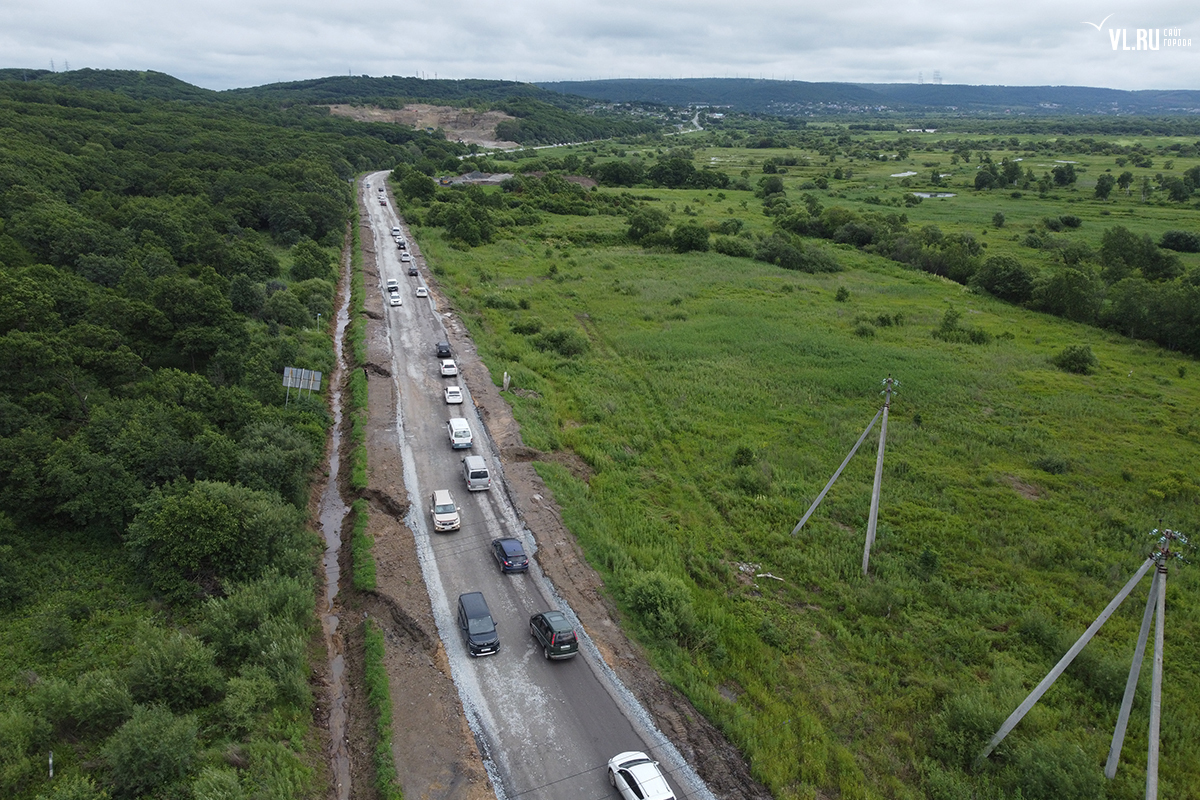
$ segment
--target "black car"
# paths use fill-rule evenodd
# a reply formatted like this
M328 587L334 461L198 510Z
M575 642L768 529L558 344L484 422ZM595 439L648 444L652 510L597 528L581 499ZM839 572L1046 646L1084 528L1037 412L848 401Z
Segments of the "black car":
M529 562L520 541L514 538L500 538L492 541L492 552L498 563L502 573L513 572L523 572L528 570Z
M468 653L475 657L494 654L498 652L500 645L497 629L483 595L479 592L471 592L459 595L458 606L458 622Z
M410 263L408 270L408 276L417 276L419 273L417 268L415 264Z
M442 341L435 344L435 354L438 359L447 359L452 357L450 346L448 342Z
M530 619L530 633L542 648L544 657L548 659L564 659L573 657L578 651L578 641L575 631L562 611L552 610L533 615Z

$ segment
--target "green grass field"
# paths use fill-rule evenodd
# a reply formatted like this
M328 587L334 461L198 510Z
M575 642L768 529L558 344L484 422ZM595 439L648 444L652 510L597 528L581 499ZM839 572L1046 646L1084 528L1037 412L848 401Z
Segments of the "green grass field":
M1145 668L1120 770L1111 784L1101 776L1149 583L1140 587L982 770L970 766L981 746L1145 559L1155 526L1197 531L1200 371L1191 359L1094 328L1028 312L845 246L822 243L846 271L816 277L712 253L682 255L570 243L623 230L622 217L558 217L487 247L451 249L433 228L420 232L423 250L474 336L493 377L512 375L511 402L530 446L576 452L595 472L585 485L554 464L538 464L573 530L657 667L738 745L776 797L949 798L1134 798L1143 794L1150 676ZM1192 208L1089 199L1097 167L1089 165L1077 189L1021 197L947 187L961 196L905 209L911 224L974 232L996 252L1017 251L1010 237L1050 214L1078 214L1085 224L1069 233L1095 246L1108 223L1156 234L1196 219ZM1196 567L1173 567L1168 588L1161 797L1200 798L1200 623ZM788 534L881 405L880 382L890 374L901 382L890 416L878 536L868 578L859 574L879 426L801 533ZM751 192L639 190L635 194L659 197L674 223L739 216L752 231L770 228ZM895 163L856 164L850 186L819 194L826 208L864 195L899 196ZM931 336L949 309L995 338L988 345L949 344ZM1064 347L1086 343L1100 360L1093 375L1065 374L1048 361ZM712 149L711 156L760 162L769 152ZM785 177L793 203L808 169L796 166ZM1009 221L981 235L998 209Z

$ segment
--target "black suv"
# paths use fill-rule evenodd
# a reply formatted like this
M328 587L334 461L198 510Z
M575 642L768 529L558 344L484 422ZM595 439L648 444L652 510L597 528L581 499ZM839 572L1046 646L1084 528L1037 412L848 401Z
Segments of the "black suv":
M533 615L530 619L530 633L542 647L544 657L548 659L564 659L573 657L578 651L578 640L574 629L561 611L553 610Z
M435 354L437 358L442 359L452 358L450 343L443 341L441 342L437 342L435 346Z
M482 593L478 592L460 594L458 601L458 624L469 654L476 657L498 653L500 644L496 627Z

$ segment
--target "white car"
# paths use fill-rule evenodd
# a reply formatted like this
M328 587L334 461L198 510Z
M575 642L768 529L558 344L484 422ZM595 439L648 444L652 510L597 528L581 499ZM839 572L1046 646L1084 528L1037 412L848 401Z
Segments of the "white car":
M427 288L423 286L418 286L415 293L417 297L428 297L428 292Z
M402 301L400 295L397 293L390 294L389 304L394 307L402 305Z
M435 490L432 495L430 512L432 517L435 531L450 531L459 530L461 526L460 515L449 490Z
M452 359L443 359L440 363L440 374L443 376L457 376L459 371L455 361Z
M411 255L407 252L400 253L400 262L410 262L412 259Z
M457 386L447 386L444 390L445 403L450 404L463 404L463 395L461 387Z
M658 763L640 751L628 751L613 757L608 764L608 773L610 784L617 788L623 800L674 800L675 796L660 769Z
M394 293L399 291L398 281L393 279L389 279L386 284L386 290L390 293Z

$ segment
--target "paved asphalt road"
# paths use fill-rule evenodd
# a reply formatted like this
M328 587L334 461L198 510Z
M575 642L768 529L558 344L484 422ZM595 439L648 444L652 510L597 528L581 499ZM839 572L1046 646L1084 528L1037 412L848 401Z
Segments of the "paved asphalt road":
M370 217L381 273L380 286L366 286L367 292L383 292L386 279L399 280L403 306L385 306L393 375L400 393L395 432L402 445L406 488L413 508L407 521L416 539L438 627L450 660L453 678L500 798L595 800L619 797L608 784L606 766L610 757L625 750L643 750L661 762L679 798L713 798L706 786L651 723L629 692L622 686L576 623L583 642L579 656L563 662L547 662L529 633L528 618L538 611L559 607L575 619L532 560L529 574L501 575L490 552L490 540L503 536L519 537L530 555L537 547L531 533L520 524L503 488L497 453L471 401L468 387L457 378L441 378L434 343L446 339L443 318L432 298L417 298L415 289L424 284L428 271L405 226L405 236L421 275L410 277L389 231L399 223L387 192L387 205L380 205L378 191L387 173L375 173L359 184ZM457 596L470 591L482 591L497 623L502 647L496 656L469 658L455 622ZM449 488L459 506L463 529L452 533L433 533L429 509L431 492ZM467 492L459 459L467 453L484 456L493 475L491 491ZM471 450L451 450L444 422L453 415L467 418L475 436ZM463 386L466 401L460 406L446 406L442 391L449 383ZM455 357L474 358L474 353L455 353Z

